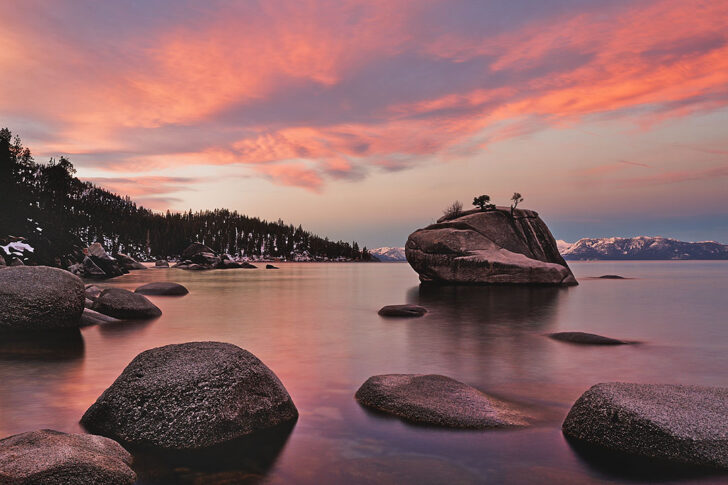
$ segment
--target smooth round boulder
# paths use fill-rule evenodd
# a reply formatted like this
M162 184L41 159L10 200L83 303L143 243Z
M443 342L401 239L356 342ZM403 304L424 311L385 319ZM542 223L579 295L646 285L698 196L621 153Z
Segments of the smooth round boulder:
M510 405L493 398L468 385L442 375L390 374L370 377L358 390L355 397L363 405L385 413L394 415L407 421L429 425L453 428L483 429L527 425L527 419Z
M153 282L141 286L135 289L135 293L146 295L173 296L178 296L185 295L189 293L188 289L184 286L180 284L172 282Z
M136 473L130 468L132 457L123 447L113 440L99 436L84 434L70 434L44 429L11 436L0 440L0 483L15 485L130 485L136 481Z
M666 460L670 462L723 469L728 470L728 388L658 384L613 383L596 384L584 393L573 405L562 426L563 433L570 438L601 448L652 459Z
M85 296L83 283L81 279L65 270L43 266L18 266L4 268L0 273L0 330L40 330L78 327L84 307Z
M587 345L623 345L631 343L626 341L589 333L581 332L559 332L557 333L552 333L548 335L552 339L576 344Z
M87 430L133 446L170 450L198 450L225 443L261 430L274 428L296 420L298 412L284 386L273 372L251 353L232 344L216 342L192 342L165 346L145 351L135 357L116 380L85 413L81 421Z
M168 268L169 266L169 262L166 260L156 260L155 263L155 267L158 268Z
M110 288L102 291L93 304L92 309L103 314L120 319L146 319L158 317L162 314L161 310L144 296L121 288Z
M427 313L427 309L421 306L404 304L406 305L389 305L382 308L378 311L379 316L392 317L420 317Z

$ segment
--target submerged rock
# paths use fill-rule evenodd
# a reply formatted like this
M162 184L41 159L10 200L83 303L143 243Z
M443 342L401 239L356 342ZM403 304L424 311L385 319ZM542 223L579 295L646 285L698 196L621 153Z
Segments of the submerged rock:
M130 468L132 457L122 446L110 439L99 436L84 434L70 434L44 429L11 436L0 440L0 483L14 485L61 485L131 485L136 481L136 473Z
M252 354L232 344L216 342L192 342L155 348L141 353L131 362L117 379L86 412L81 421L88 430L132 445L177 450L200 449L228 442L260 430L272 428L296 420L298 413L287 391L274 373Z
M0 329L9 330L40 330L78 327L85 300L83 281L65 270L43 266L19 266L5 268L0 273Z
M185 295L189 293L188 289L184 286L180 284L172 282L153 282L141 286L135 289L135 293L146 295L155 295L178 296Z
M409 236L405 249L407 261L419 275L422 282L449 284L527 284L576 285L577 282L567 264L559 253L556 242L546 225L534 211L518 209L512 213L507 207L488 211L467 211L452 219L442 219L437 223L416 231Z
M266 269L279 269L279 268L271 264L266 264Z
M355 397L361 404L412 422L444 427L480 429L526 425L527 421L523 415L505 403L488 396L476 389L463 383L442 375L390 374L370 377L358 390Z
M419 317L427 313L427 309L421 306L405 304L403 305L391 305L385 306L378 311L379 316L394 317Z
M626 341L616 339L595 334L580 332L559 332L547 335L552 339L562 341L578 344L591 345L623 345L631 343Z
M728 388L693 386L617 383L600 383L587 390L574 404L564 422L562 428L566 436L603 448L648 458L666 460L679 463L728 469Z
M92 309L98 312L120 319L145 319L158 317L162 314L161 310L144 296L121 288L111 288L103 291L95 301Z
M614 275L608 274L610 275L603 275L598 278L602 279L626 279L623 277L618 275Z

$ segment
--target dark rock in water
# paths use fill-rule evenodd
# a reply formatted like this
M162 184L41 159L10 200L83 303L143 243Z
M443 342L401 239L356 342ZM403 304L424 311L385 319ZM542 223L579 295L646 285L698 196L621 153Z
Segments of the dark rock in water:
M589 333L579 332L559 332L550 334L548 336L553 339L577 344L594 345L620 345L629 344L630 342L611 338Z
M131 362L117 379L86 412L81 421L88 430L135 446L177 450L201 449L228 442L260 430L268 429L294 421L299 414L286 390L274 373L252 354L232 344L216 342L191 342L151 349L141 353Z
M194 264L192 263L190 264L183 265L177 266L181 269L190 270L196 271L210 269L208 268L198 264Z
M119 276L125 273L118 261L108 255L101 244L97 242L90 245L87 249L88 257L105 273L105 277L109 278Z
M254 265L248 262L245 262L241 263L241 268L246 269L257 269L257 266Z
M176 268L184 266L189 266L193 262L189 260L182 260L177 262L171 267Z
M88 326L100 324L112 323L116 323L121 322L121 320L98 312L93 310L89 308L85 308L83 312L81 318L81 326Z
M12 485L120 485L133 484L137 476L131 468L132 457L122 446L110 439L99 436L84 434L68 434L52 430L43 429L11 436L0 440L0 483Z
M85 300L83 281L65 270L43 266L7 267L0 272L0 329L11 330L36 330L78 327Z
M116 259L123 268L130 271L133 270L146 270L147 268L141 263L140 263L130 256L123 253L117 253L115 256Z
M168 268L169 266L169 262L166 260L156 260L155 263L155 267L158 268Z
M242 265L239 263L229 259L224 259L219 263L218 267L221 269L235 269L242 268Z
M652 459L666 460L671 462L724 469L728 469L728 388L693 386L617 383L600 383L590 388L574 404L564 422L562 428L566 436L597 447Z
M199 243L193 243L184 250L181 254L181 259L183 260L188 259L192 259L192 257L199 253L212 253L214 256L214 251L206 245Z
M279 269L279 268L271 264L267 264L265 268L268 269Z
M213 253L205 252L200 252L189 258L193 263L208 267L210 269L217 267L221 263L221 259Z
M103 289L95 285L86 285L85 290L85 294L86 298L93 300L95 300L102 293Z
M427 309L421 306L404 304L406 305L391 305L385 306L378 311L379 316L394 317L419 317L427 313Z
M355 397L361 404L412 422L445 427L479 429L527 425L527 420L523 415L508 405L484 394L475 388L445 376L438 375L390 374L370 377L358 390Z
M602 279L625 279L624 277L617 275L603 275L598 278Z
M534 211L518 209L511 214L510 208L499 208L489 211L467 211L452 219L442 219L437 223L416 231L409 236L405 249L407 260L424 283L455 284L521 284L576 285L577 282L567 264L559 253L555 240L546 225Z
M153 282L141 286L135 289L135 293L138 293L146 295L159 295L176 296L185 295L189 293L188 289L184 286L180 284L171 282Z
M103 291L95 301L92 309L98 312L120 319L145 319L158 317L162 314L161 310L144 296L121 288L111 288Z
M78 271L74 271L77 275L89 278L107 278L108 276L105 271L101 269L98 265L96 265L90 257L86 256L83 261Z

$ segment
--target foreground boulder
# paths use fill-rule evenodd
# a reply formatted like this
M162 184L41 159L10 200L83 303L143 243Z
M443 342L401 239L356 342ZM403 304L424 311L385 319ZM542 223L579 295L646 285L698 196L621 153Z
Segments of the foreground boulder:
M406 305L391 305L385 306L378 311L379 316L392 317L419 317L427 313L427 309L421 306L404 304Z
M587 345L623 345L631 343L626 341L589 333L581 332L559 332L547 335L552 339L571 343Z
M103 291L94 302L92 309L98 312L120 319L145 319L158 317L162 314L161 310L144 296L121 288L111 288Z
M490 397L470 386L445 376L439 375L391 374L371 377L360 387L355 396L358 402L366 406L413 422L443 427L481 429L524 425L528 422L520 413L506 404Z
M574 404L562 426L563 431L566 436L603 448L648 458L666 460L678 463L728 469L728 388L692 386L619 383L600 383L587 390Z
M180 284L172 282L153 282L141 286L135 289L135 293L146 295L182 296L189 293L188 289L184 286Z
M16 485L130 485L136 481L136 475L130 467L132 460L131 455L116 442L104 437L84 434L68 434L50 430L39 430L15 435L0 440L0 483Z
M228 442L259 430L268 429L294 421L299 414L286 390L274 373L252 354L232 344L216 342L192 342L155 348L139 354L115 381L86 412L81 421L88 430L132 445L173 450L194 450Z
M43 266L19 266L4 268L0 273L0 330L40 330L78 327L84 307L84 286L81 279L64 270Z
M498 208L490 211L467 211L454 218L443 218L437 223L416 231L409 236L405 249L407 261L419 275L422 282L448 284L521 284L576 285L577 282L567 264L559 253L555 240L545 224L534 211L518 209L512 212L507 208Z

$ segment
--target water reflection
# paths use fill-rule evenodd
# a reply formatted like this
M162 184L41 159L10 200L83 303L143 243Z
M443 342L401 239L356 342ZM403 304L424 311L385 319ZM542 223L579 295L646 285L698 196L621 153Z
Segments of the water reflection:
M84 341L80 329L74 329L34 331L14 332L0 332L0 360L37 360L41 361L54 360L73 360L82 358L84 354Z
M190 451L157 451L140 448L130 450L134 456L134 466L139 478L137 484L208 484L259 483L274 465L285 446L295 425L295 421L272 429L260 431L232 442L202 450Z

